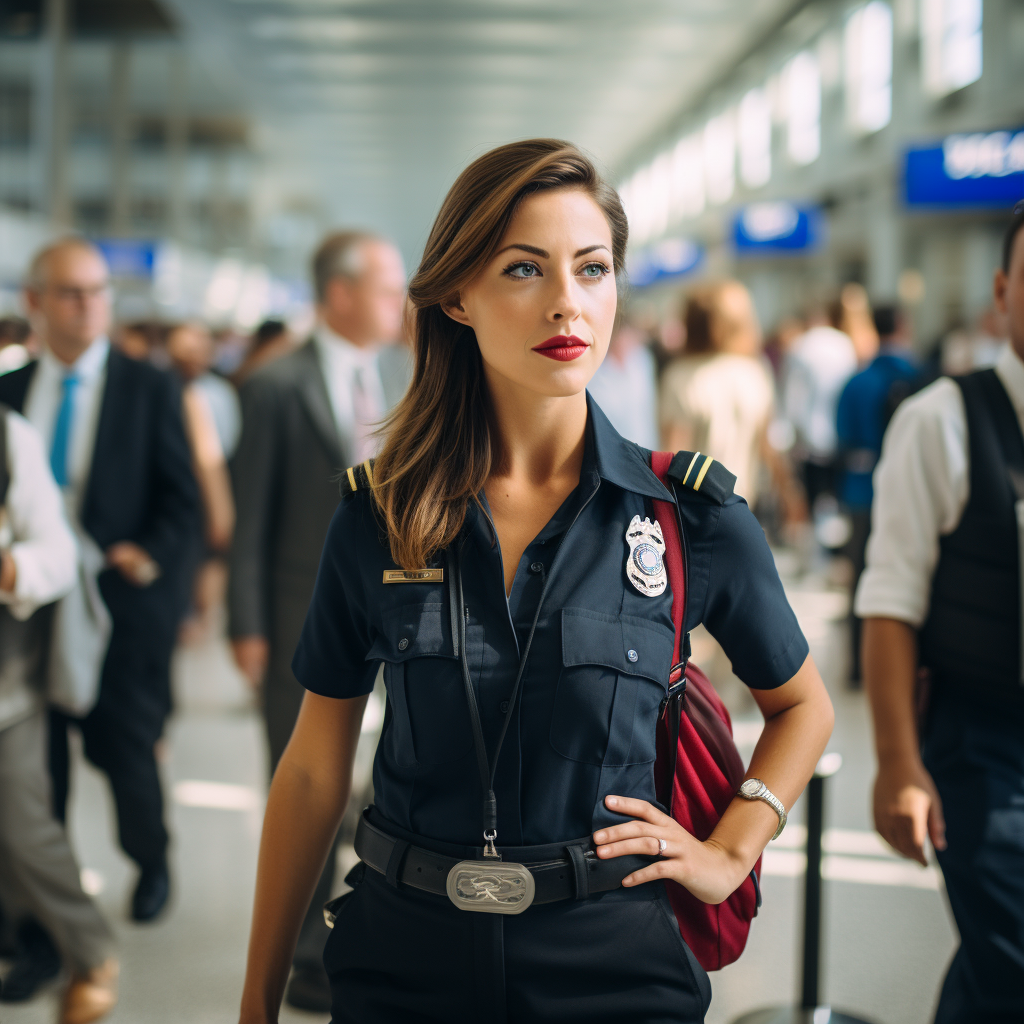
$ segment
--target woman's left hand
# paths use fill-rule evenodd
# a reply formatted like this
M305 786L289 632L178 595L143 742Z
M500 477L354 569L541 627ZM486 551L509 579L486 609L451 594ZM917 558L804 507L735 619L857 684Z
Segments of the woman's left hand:
M721 903L737 889L750 870L728 851L710 839L704 842L699 841L672 818L645 800L608 795L604 801L610 810L636 820L598 830L593 836L598 858L605 859L628 855L660 856L659 860L623 879L623 886L633 886L657 879L673 879L702 901L711 904Z

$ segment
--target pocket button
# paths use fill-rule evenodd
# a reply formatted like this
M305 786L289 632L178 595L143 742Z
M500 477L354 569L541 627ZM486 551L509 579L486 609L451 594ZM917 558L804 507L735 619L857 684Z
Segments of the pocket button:
M638 655L635 649L629 649L627 652L627 657L630 662L634 663L638 661Z
M404 638L400 639L397 646L400 651L405 651L409 646L409 638Z

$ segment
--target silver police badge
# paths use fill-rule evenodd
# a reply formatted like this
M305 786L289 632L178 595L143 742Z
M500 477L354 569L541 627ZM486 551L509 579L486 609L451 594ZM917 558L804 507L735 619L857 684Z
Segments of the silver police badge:
M630 549L626 564L626 573L633 586L644 596L655 597L663 593L667 585L667 575L663 558L665 547L661 526L656 520L653 524L647 517L641 521L639 515L635 515L626 531L626 538Z

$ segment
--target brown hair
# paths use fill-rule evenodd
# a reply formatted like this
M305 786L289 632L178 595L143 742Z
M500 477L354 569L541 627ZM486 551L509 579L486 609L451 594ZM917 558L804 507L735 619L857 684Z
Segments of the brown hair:
M748 291L741 282L731 279L711 283L698 287L688 294L685 303L683 317L686 332L684 355L692 355L719 352L747 351L745 334L749 333L750 325L748 318L738 317L728 301L730 294L740 290L746 296Z
M373 496L387 530L392 556L405 569L424 568L437 552L450 545L462 527L470 501L477 500L497 458L490 423L490 409L480 353L473 330L448 317L442 306L456 304L460 290L476 278L492 259L521 201L542 190L573 189L586 193L601 207L611 227L614 268L617 274L623 269L629 227L617 193L601 179L592 162L572 144L555 139L538 139L503 145L481 156L462 172L446 197L426 243L423 258L408 291L415 313L415 370L410 388L387 422L385 446L374 464Z

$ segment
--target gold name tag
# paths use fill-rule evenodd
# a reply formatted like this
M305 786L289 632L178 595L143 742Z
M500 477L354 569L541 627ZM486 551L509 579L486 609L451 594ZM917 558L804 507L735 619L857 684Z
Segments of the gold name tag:
M443 582L443 568L408 570L386 570L383 574L383 584L402 583Z

